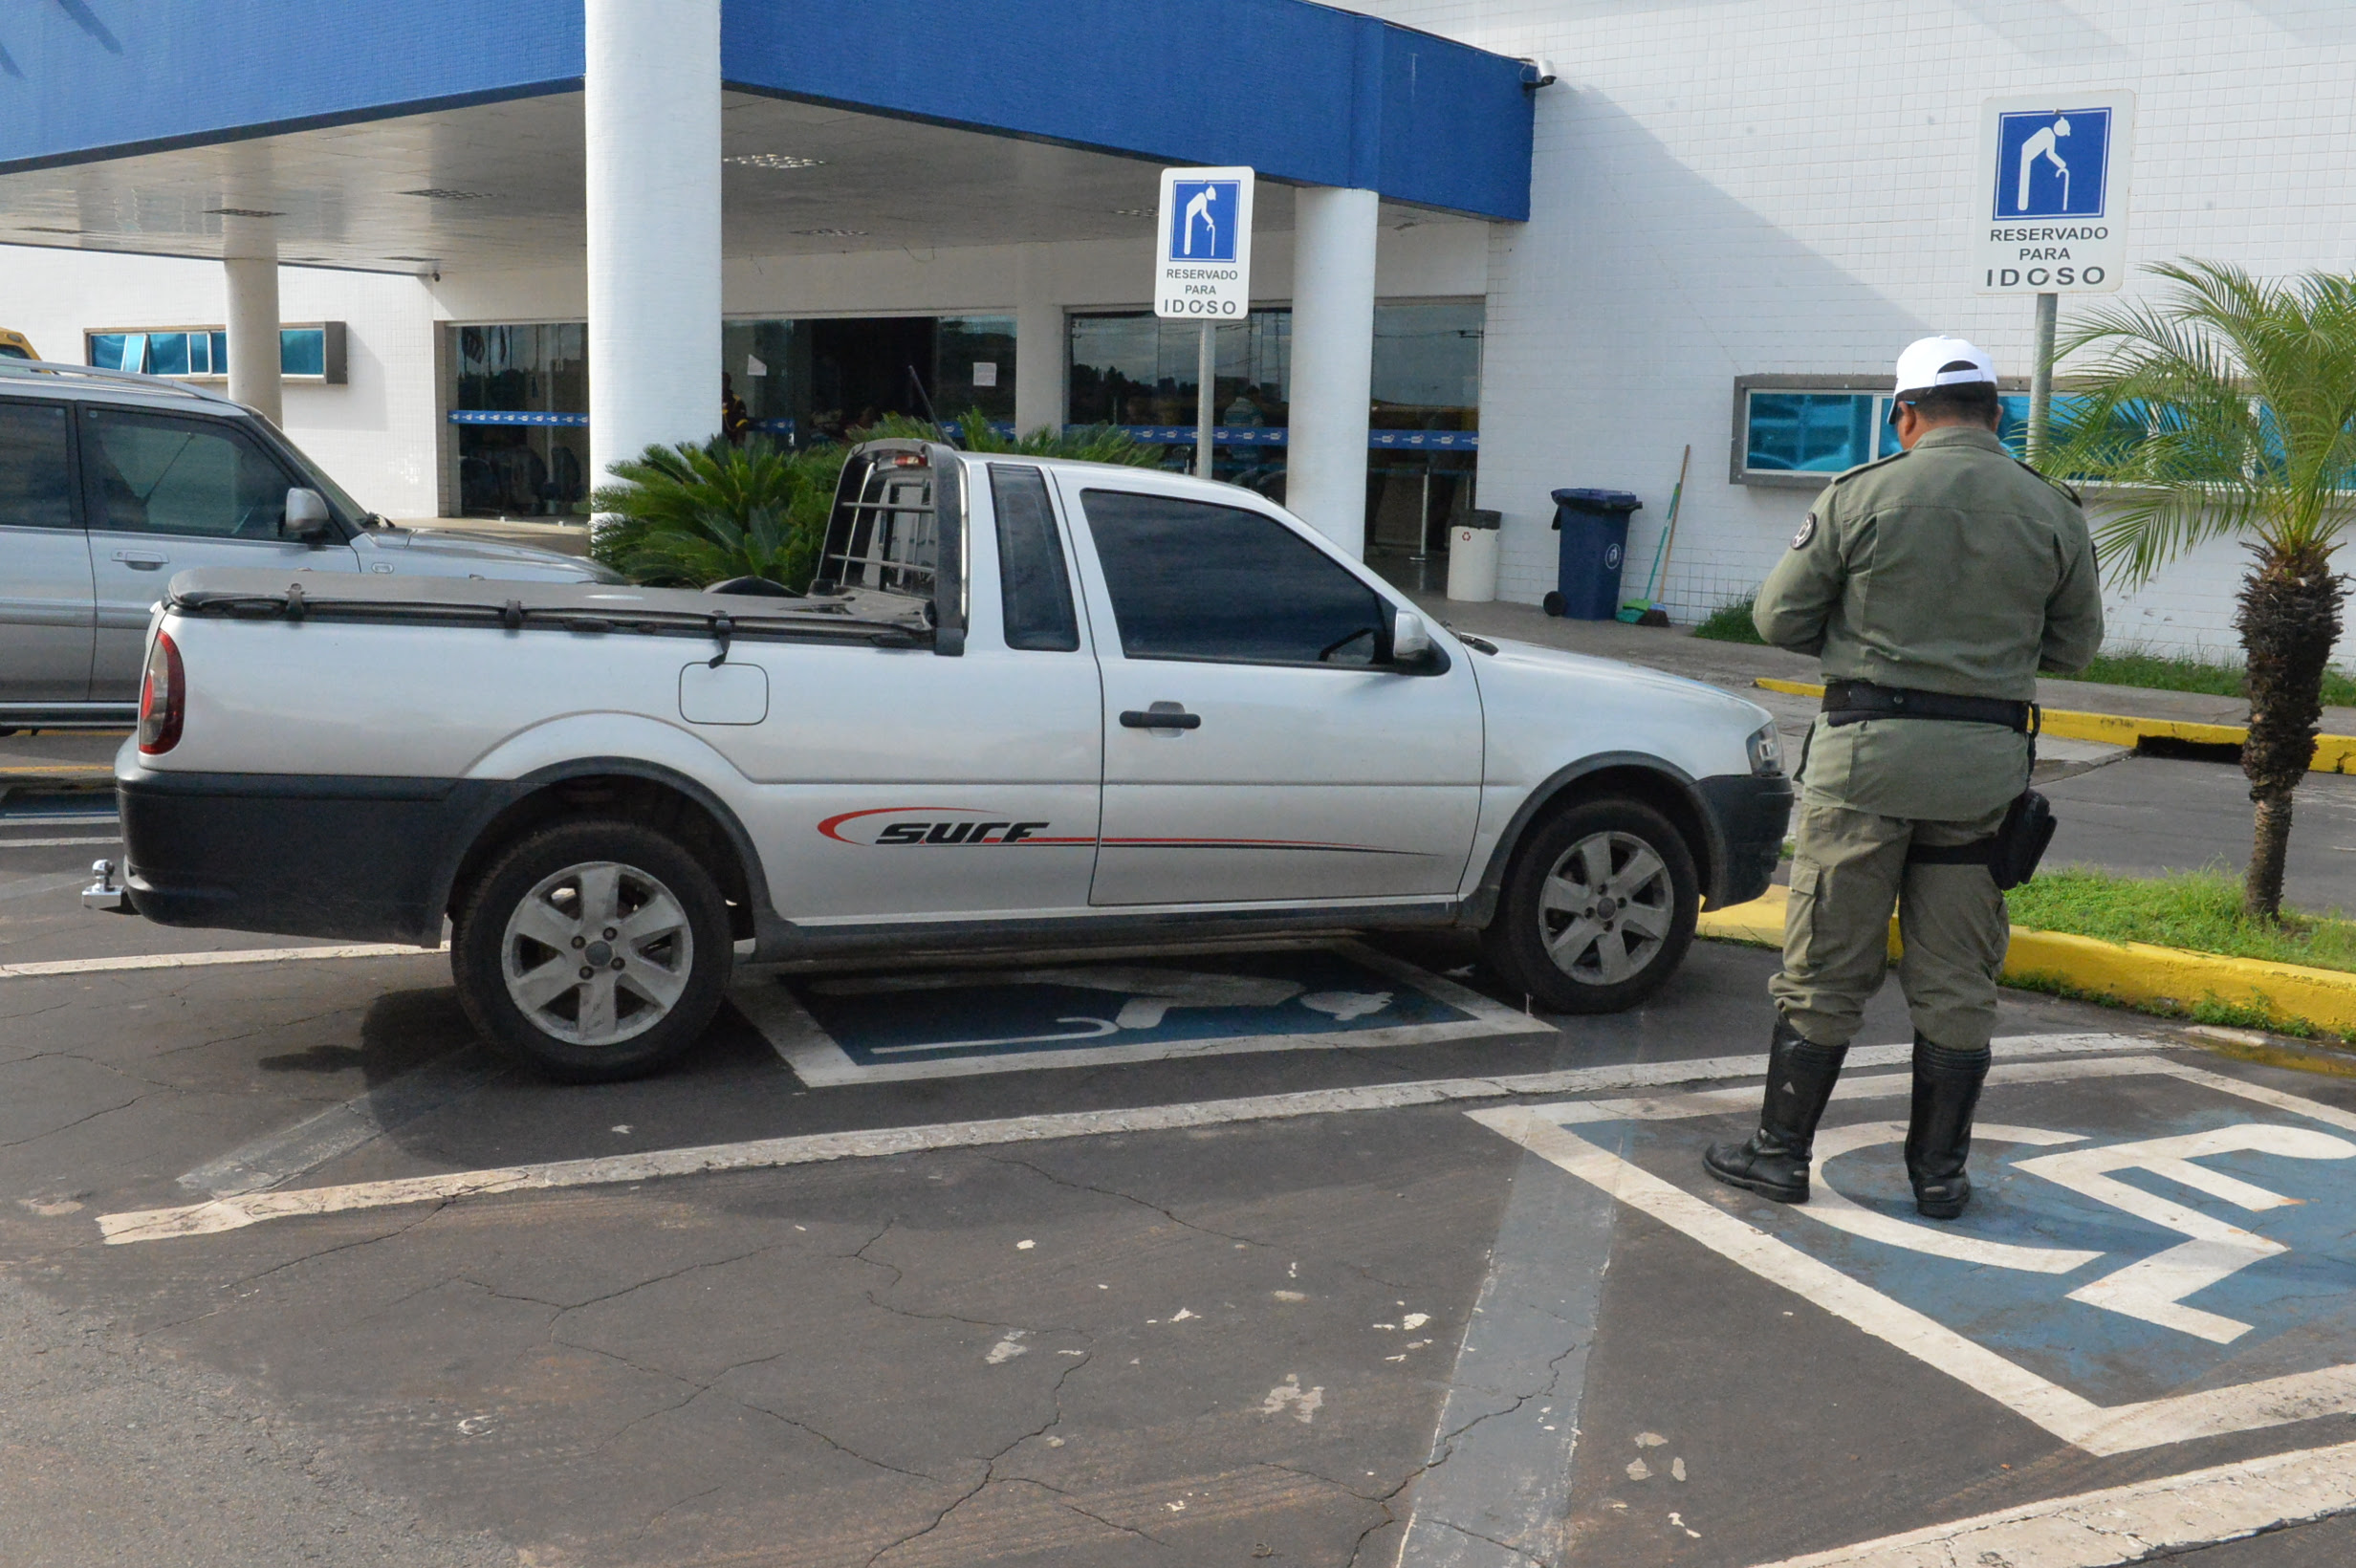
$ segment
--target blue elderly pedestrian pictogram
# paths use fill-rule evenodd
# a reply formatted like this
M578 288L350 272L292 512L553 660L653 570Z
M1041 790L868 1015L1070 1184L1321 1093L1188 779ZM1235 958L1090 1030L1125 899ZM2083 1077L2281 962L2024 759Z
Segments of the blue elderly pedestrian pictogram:
M1167 258L1172 261L1233 263L1235 259L1240 208L1240 182L1232 180L1173 181L1170 207L1170 230L1167 236Z
M2105 216L2106 158L2111 111L2106 107L2075 110L2003 114L1998 117L1997 162L1992 216L1999 220L2025 219L2091 218Z

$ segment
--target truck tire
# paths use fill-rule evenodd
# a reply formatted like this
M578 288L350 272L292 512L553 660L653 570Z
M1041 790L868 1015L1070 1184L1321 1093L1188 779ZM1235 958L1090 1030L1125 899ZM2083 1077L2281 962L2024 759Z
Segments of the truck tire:
M499 854L467 896L453 922L452 967L460 1001L470 1021L491 1043L552 1078L571 1082L612 1082L654 1071L701 1036L722 999L734 957L725 902L712 876L692 855L664 834L619 820L584 820L544 827Z
M1626 1010L1648 997L1672 975L1692 941L1699 905L1698 876L1684 836L1658 811L1633 798L1605 797L1583 801L1546 817L1528 830L1509 863L1494 916L1483 934L1483 953L1510 989L1557 1013L1598 1013Z

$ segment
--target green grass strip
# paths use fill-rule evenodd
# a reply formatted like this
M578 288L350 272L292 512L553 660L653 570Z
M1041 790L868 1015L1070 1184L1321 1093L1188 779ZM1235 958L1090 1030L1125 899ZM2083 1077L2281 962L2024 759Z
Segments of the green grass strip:
M1694 628L1692 636L1705 640L1764 645L1764 641L1757 633L1753 619L1755 595L1739 601L1721 606L1714 610Z
M2006 894L2012 921L2019 926L2119 942L2137 942L2213 954L2356 972L2356 923L2340 918L2337 910L2321 915L2287 911L2280 925L2251 919L2242 912L2240 881L2218 871L2188 872L2153 878L2131 878L2082 867L2068 866L2040 870L2032 882Z

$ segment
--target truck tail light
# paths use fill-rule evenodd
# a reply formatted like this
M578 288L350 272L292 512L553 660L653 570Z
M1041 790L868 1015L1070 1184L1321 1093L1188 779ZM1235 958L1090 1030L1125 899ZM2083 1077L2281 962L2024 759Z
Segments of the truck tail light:
M168 634L159 631L149 651L142 686L138 738L140 752L151 756L171 751L181 737L185 712L185 680L182 655Z

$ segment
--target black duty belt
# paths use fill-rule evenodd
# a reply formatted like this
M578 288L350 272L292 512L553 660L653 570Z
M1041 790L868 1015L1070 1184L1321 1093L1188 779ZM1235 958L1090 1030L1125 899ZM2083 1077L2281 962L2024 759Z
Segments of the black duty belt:
M1995 724L2033 737L2041 730L2041 711L2037 703L1968 696L1882 686L1866 681L1836 680L1827 682L1821 709L1834 728L1879 718L1906 718Z

